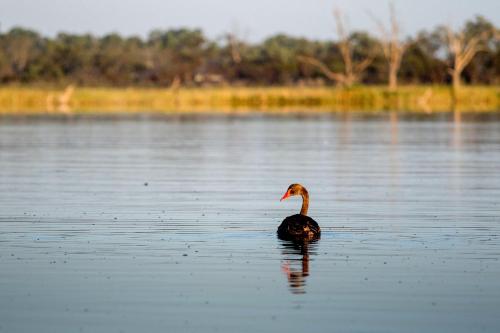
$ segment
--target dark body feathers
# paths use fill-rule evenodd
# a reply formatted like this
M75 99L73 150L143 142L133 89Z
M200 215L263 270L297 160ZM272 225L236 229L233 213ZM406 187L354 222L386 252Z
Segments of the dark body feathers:
M284 219L280 226L278 228L277 233L279 238L285 240L314 240L320 238L321 231L319 225L313 219L308 216L300 214L295 214Z

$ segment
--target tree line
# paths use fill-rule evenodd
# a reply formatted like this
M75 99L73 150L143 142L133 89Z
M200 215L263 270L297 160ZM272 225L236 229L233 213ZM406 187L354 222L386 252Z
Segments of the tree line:
M22 28L14 28L0 35L0 84L75 84L89 86L111 85L116 86L142 86L251 85L320 85L387 84L394 89L398 83L409 84L447 84L452 82L458 86L461 81L471 84L500 84L500 46L498 29L484 17L479 16L467 21L458 32L441 25L430 31L425 30L404 39L399 35L399 25L392 10L391 20L387 26L377 20L378 33L369 33L365 31L347 31L342 14L336 11L337 40L324 41L312 40L279 34L258 43L250 43L231 33L215 40L208 39L200 29L153 30L147 38L125 37L115 34L98 37L88 34L75 34L61 33L52 38L45 37L35 31Z

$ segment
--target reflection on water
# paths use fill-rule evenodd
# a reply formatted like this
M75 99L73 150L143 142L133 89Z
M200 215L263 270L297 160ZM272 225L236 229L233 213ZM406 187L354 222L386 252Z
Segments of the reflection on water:
M339 332L500 332L500 279L500 114L462 114L416 115L393 113L363 116L352 113L293 117L218 117L150 116L98 119L88 117L38 118L0 118L0 332L309 332L331 332L333 322ZM322 227L321 241L304 246L277 240L275 231L283 218L299 211L300 197L278 202L284 188L294 181L306 186L310 195L309 215Z
M281 243L283 257L283 261L281 265L281 269L284 274L287 277L291 292L295 294L302 294L306 292L306 278L310 275L309 267L310 255L316 255L315 249L317 240L300 242L282 240Z

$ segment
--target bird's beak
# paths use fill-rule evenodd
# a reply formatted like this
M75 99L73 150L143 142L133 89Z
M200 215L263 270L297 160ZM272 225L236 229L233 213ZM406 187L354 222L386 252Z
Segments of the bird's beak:
M290 190L287 190L287 191L280 200L281 201L285 200L286 199L290 196Z

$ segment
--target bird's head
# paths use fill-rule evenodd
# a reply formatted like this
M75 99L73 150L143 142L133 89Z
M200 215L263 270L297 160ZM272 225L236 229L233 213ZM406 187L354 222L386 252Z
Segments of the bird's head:
M284 200L292 196L307 194L307 191L302 185L298 184L291 184L288 188L286 192L283 196L280 201Z

